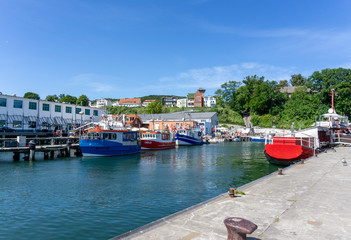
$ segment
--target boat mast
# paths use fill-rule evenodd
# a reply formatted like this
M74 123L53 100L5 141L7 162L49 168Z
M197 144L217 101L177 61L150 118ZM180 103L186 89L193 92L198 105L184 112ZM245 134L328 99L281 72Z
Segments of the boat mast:
M334 106L334 94L335 90L333 89L331 89L332 95L332 100L331 107L333 110L335 114L336 112Z

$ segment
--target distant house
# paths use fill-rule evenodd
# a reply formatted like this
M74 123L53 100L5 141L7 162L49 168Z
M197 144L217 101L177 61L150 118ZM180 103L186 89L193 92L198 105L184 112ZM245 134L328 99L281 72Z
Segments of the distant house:
M177 97L173 96L169 97L163 97L162 100L162 104L167 107L175 107L177 104Z
M188 93L187 98L187 103L188 107L203 107L205 106L204 101L204 92L207 90L200 88L195 92L197 93Z
M108 107L112 106L112 102L109 100L103 98L99 98L101 99L96 99L98 100L94 101L89 102L89 106L91 107L95 107L99 108Z
M204 94L206 90L201 88L199 88L195 94L194 97L194 107L203 107L204 105Z
M295 89L299 88L300 87L302 86L293 86L291 87L282 87L280 90L281 93L285 93L288 94L288 95L290 98L293 92L294 94ZM306 89L307 92L311 92L311 89L309 88Z
M141 99L139 98L124 98L119 100L119 106L132 107L141 107Z
M209 107L215 107L216 105L216 98L215 98L212 96L205 96L204 99L204 106Z
M146 107L151 103L155 102L157 100L145 100L142 104L143 107Z
M187 101L187 99L185 98L181 98L183 99L178 99L177 102L177 107L179 108L186 107Z

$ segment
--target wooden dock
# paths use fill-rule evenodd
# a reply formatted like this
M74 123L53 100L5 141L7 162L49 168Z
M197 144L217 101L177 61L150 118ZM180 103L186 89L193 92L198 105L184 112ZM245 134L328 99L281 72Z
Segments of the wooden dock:
M79 146L79 137L59 137L37 138L27 138L24 136L17 136L17 138L6 138L0 139L0 152L13 152L13 161L19 161L22 153L24 160L35 160L35 153L40 152L44 153L44 159L53 159L56 157L71 157L82 156Z

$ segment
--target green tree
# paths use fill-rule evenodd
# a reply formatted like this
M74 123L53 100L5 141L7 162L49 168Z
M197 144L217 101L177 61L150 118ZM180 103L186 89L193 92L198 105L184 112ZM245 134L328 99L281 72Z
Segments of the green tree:
M160 101L156 101L151 103L146 107L146 111L149 115L150 114L162 113L162 103Z
M70 95L60 94L60 102L70 103L73 104L77 104L77 98L73 96Z
M306 87L298 87L287 101L284 106L283 111L280 112L278 122L278 124L281 128L282 126L289 127L293 121L297 128L300 124L304 128L311 126L315 119L315 117L321 114L321 112L326 110L325 106L321 107L322 106L318 99L309 93L308 92Z
M240 85L240 83L235 81L229 81L227 84L227 82L221 85L221 89L219 89L215 92L216 104L223 107L227 106L234 107L235 103L235 93L238 88Z
M280 88L284 87L288 87L289 86L289 82L286 80L282 80L278 82L280 83L278 84Z
M86 95L82 95L76 100L76 104L78 105L85 106L89 106L89 100L87 96Z
M348 92L349 84L351 81L351 69L338 68L336 69L325 69L321 71L315 71L308 79L308 83L312 90L315 91L320 102L325 105L331 105L331 89L335 89L337 91L337 95L341 94L340 97L336 96L336 101L335 105L339 108L343 111L347 112L348 100L344 101L345 93Z
M347 81L349 82L343 82L337 85L335 89L337 94L336 93L335 100L335 107L338 113L339 112L341 113L339 114L344 114L350 117L351 117L351 97L350 99L351 93L351 81Z
M307 79L300 74L295 74L291 76L290 83L293 86L305 86L307 83Z
M58 95L49 95L47 96L46 96L45 100L53 102L56 100L58 100L60 99L56 96Z
M36 93L30 92L26 92L23 97L26 98L39 100L40 98L40 96Z

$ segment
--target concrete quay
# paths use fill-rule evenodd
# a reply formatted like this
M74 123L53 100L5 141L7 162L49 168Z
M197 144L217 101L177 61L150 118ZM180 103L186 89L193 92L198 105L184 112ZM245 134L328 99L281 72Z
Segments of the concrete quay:
M231 199L226 193L215 198L132 231L112 239L129 239L142 240L146 239L173 240L190 240L227 239L227 231L223 221L228 217L240 217L251 221L258 226L257 230L246 237L251 240L296 239L307 240L340 239L351 239L351 148L345 147L337 147L335 151L331 149L327 152L311 158L303 164L296 164L287 168L283 169L283 176L275 173L238 188L246 193ZM343 164L343 158L347 161L348 165Z

